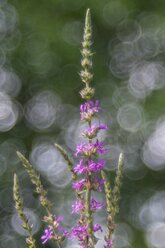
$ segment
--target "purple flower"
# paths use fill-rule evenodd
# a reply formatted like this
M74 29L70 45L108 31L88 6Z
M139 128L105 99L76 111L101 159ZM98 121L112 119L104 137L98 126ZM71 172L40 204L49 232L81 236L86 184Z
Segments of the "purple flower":
M104 247L108 248L112 247L113 243L112 240L107 240L106 242L106 246Z
M107 130L108 128L109 127L105 124L100 124L98 128L100 129L98 130Z
M85 240L88 235L88 226L86 225L81 225L79 224L77 225L71 229L71 232L69 236L71 239L74 238L78 237L80 241L81 241ZM94 224L93 226L93 230L94 232L101 231L101 232L103 231L101 225L99 224Z
M79 174L85 173L87 170L85 166L84 168L83 161L84 160L80 160L78 164L74 167L74 172L78 173Z
M83 225L77 224L76 226L71 229L71 232L69 236L71 239L74 238L78 237L80 241L86 240L85 239L88 235L88 229L87 225Z
M108 151L104 148L104 146L103 142L101 142L97 140L96 141L95 143L83 143L79 145L77 145L76 150L75 156L82 155L89 156L97 154L104 154Z
M93 176L91 180L92 182L92 186L93 190L100 191L101 193L104 184L104 180L99 178L95 176L94 177ZM81 179L78 181L72 183L72 188L76 190L81 191L86 188L87 183L88 183L86 179L82 178L84 179ZM78 172L78 167L76 171ZM81 174L80 172L79 174Z
M94 146L94 144L90 143L83 143L79 145L77 145L76 150L75 156L78 156L80 153L80 155L91 156L92 154L96 154L97 150Z
M91 203L91 209L94 211L102 209L104 206L104 204L100 202L99 203L96 199L92 198Z
M105 154L107 151L108 150L104 148L104 143L97 140L95 144L94 145L97 150L97 153L100 154Z
M94 101L90 100L80 106L80 113L81 119L89 123L89 127L85 129L82 133L82 135L89 139L88 141L77 145L75 155L76 157L81 156L80 160L74 167L74 172L78 174L85 174L84 178L80 179L72 184L72 187L76 190L81 191L85 189L101 191L104 184L104 180L97 177L96 173L101 171L105 166L105 160L96 159L97 155L101 155L106 154L107 150L104 146L103 142L97 139L93 140L91 139L95 138L100 130L106 130L108 129L107 125L103 124L97 125L93 123L92 117L101 110L101 108L98 100ZM93 218L92 213L103 208L104 204L98 201L90 196L90 214L86 206L86 201L83 194L82 199L76 200L72 205L72 213L80 214L80 218L76 226L71 229L71 233L69 235L70 238L78 238L81 248L85 248L89 245L87 244L92 238L88 232L90 229L89 222L90 224L90 218L94 219ZM102 231L102 227L98 224L93 224L93 232Z
M44 234L41 236L42 244L44 244L49 240L52 238L53 231L50 229L48 228L44 230Z
M101 109L100 104L98 100L94 101L91 100L86 102L85 103L80 105L80 112L81 120L85 120L87 121L91 120L92 116L96 113L98 113Z
M78 200L73 204L72 205L72 213L78 213L83 210L84 210L84 206L85 208L84 203L82 200Z
M94 224L93 229L94 232L101 231L102 232L103 231L101 225L99 224Z
M78 164L74 167L74 172L78 173L79 174L87 173L88 171L88 173L91 172L98 172L103 169L105 165L105 161L104 160L94 161L92 160L88 161L88 159L85 163L83 160L80 160Z
M83 190L85 186L86 180L87 179L82 179L78 181L72 183L72 188L79 191Z
M85 210L85 205L83 201L82 200L78 200L73 204L72 205L72 213L78 213L76 214L80 213L80 212ZM102 209L104 205L103 203L97 201L96 199L92 198L91 202L90 206L91 204L91 209L92 211L96 211Z
M101 124L98 126L97 127L94 123L93 125L90 126L92 127L87 128L83 133L82 131L82 135L88 137L90 139L94 138L97 134L99 130L104 130L108 129L107 125L103 124Z
M90 173L91 172L98 172L102 170L105 166L105 161L103 160L96 161L90 160L92 161L88 161L88 165Z
M77 226L72 227L71 232L69 236L69 238L74 239L74 238L78 238L78 239L80 243L80 247L82 248L86 248L86 238L89 236L88 231L88 225L84 224L80 225L80 224L75 225ZM101 231L102 231L102 229L100 225L98 224L94 224L93 226L93 230L94 232Z

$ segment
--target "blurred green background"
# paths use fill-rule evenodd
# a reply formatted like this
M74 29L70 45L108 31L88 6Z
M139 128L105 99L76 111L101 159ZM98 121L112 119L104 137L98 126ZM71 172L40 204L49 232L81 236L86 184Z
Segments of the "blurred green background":
M93 28L93 48L94 76L93 85L96 90L96 98L99 99L104 110L101 114L99 121L107 123L110 128L106 135L101 137L108 145L107 165L106 169L112 183L118 156L122 150L125 154L125 163L120 212L117 218L116 237L116 248L124 247L145 248L165 248L165 117L164 113L165 105L165 1L123 0L100 1L66 0L33 1L17 0L0 0L0 147L0 248L8 247L17 248L25 247L25 233L22 229L14 209L14 204L12 197L13 173L17 171L27 212L33 223L35 236L38 240L38 247L42 247L40 237L44 229L44 224L40 220L44 213L41 209L36 195L32 193L33 188L16 155L17 149L26 155L34 166L40 173L44 184L49 191L49 196L55 204L55 213L64 215L65 223L68 228L74 224L75 217L70 214L74 197L71 191L71 181L69 172L63 160L53 146L54 142L59 143L65 147L71 156L74 152L75 146L80 140L80 131L82 126L79 122L79 105L81 101L79 94L82 85L79 77L81 54L80 53L85 13L87 8L91 9ZM102 212L95 218L105 226L105 216ZM64 247L79 247L74 243L65 242ZM45 247L56 247L50 241ZM96 248L102 248L103 244L99 242Z

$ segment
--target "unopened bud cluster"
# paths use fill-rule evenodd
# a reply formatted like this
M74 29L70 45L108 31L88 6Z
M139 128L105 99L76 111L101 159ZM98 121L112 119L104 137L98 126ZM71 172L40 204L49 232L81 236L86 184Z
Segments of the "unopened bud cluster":
M85 84L85 88L80 91L80 94L83 99L87 100L91 99L94 95L95 94L95 90L89 86L93 78L92 69L92 55L93 55L91 51L92 39L92 33L91 18L90 11L88 8L86 15L85 23L84 34L82 45L82 52L81 50L82 58L81 63L82 67L82 71L80 73L81 79L84 84Z

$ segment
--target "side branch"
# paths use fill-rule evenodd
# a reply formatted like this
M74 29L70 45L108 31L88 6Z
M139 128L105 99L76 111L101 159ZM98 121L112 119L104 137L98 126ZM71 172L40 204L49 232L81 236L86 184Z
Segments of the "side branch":
M17 211L18 215L22 222L22 227L27 231L29 235L27 239L26 240L27 245L28 243L29 248L36 248L35 243L35 239L33 238L32 231L32 227L29 223L27 218L24 212L23 201L21 197L19 186L19 184L18 179L16 174L14 174L14 178L13 191L13 196L15 203L15 207Z

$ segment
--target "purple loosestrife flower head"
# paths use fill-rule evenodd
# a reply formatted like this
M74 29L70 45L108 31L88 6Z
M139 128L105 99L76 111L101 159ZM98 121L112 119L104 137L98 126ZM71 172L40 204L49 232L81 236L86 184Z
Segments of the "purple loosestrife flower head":
M49 240L52 238L53 232L50 228L48 228L44 230L44 234L41 236L42 244L44 244Z
M77 214L85 210L85 205L83 201L82 200L78 200L73 204L72 205L72 213L77 213ZM96 199L92 198L90 205L91 205L91 210L94 211L101 210L104 206L104 204L100 202L99 203Z
M102 233L103 230L100 224L94 224L93 229L94 232L101 231Z
M84 210L85 206L83 201L81 200L77 200L77 202L76 200L74 204L72 204L72 213L80 213L80 211Z
M79 191L83 190L86 184L86 179L81 179L81 180L73 182L72 184L72 188Z
M102 170L105 166L105 161L103 160L96 161L90 160L92 161L88 161L87 163L89 170L89 172L98 172Z
M92 197L91 204L91 210L95 211L100 210L106 205L102 203L93 198Z
M99 177L94 176L93 178L92 176L92 188L93 190L101 192L103 188L104 182L104 180L99 178ZM83 179L85 178L81 179L72 183L72 188L76 190L81 191L85 189L87 187L88 183L87 179Z
M80 160L79 164L76 165L74 169L74 170L77 174L81 174L89 172L98 172L102 170L105 166L105 162L104 160L100 160L96 162L92 160L90 161L88 161L88 160L84 162L83 160Z
M97 139L95 143L84 143L77 145L76 150L75 156L82 155L89 157L93 155L100 154L101 154L101 155L106 153L107 151L107 150L104 146L103 142L102 142L98 140Z
M107 130L108 128L109 127L105 124L100 124L98 128L100 129L98 130Z
M83 159L81 159L78 164L74 167L74 172L80 174L87 172L86 171L86 170L83 164Z
M77 237L79 237L77 238L81 241L85 240L85 239L88 235L88 230L87 225L82 225L78 224L72 228L71 231L70 235L69 236L71 239Z
M100 124L98 127L96 124L92 124L89 128L85 129L82 133L82 136L86 136L87 138L91 139L97 136L98 131L101 130L106 130L108 129L107 125L103 124Z
M85 103L80 105L80 112L81 120L90 121L92 117L93 117L95 113L98 113L101 109L100 104L98 100L94 101L90 100L86 102Z
M94 146L95 146L96 149L98 154L102 154L100 155L107 153L107 149L105 148L104 147L104 143L98 140L97 140Z
M77 224L76 226L72 227L71 232L69 236L69 238L74 239L74 238L78 238L78 239L81 243L81 245L84 245L84 243L87 237L89 236L88 231L88 226L86 225ZM98 224L94 224L93 226L93 230L94 232L101 231L102 233L103 229L102 231L101 225ZM84 247L86 247L85 245Z
M94 148L94 144L90 143L89 145L89 143L85 144L87 143L83 143L78 145L77 144L75 156L81 155L90 156L94 154L96 154L97 151L95 147Z
M48 240L52 239L56 241L58 241L62 239L67 236L68 232L61 226L61 221L63 220L63 216L50 215L48 216L44 216L44 220L47 224L48 222L48 228L45 229L44 233L41 238L44 241L41 243L45 244Z
M106 196L107 210L108 216L111 211L108 210L111 209L109 200L110 198L110 193L109 185L106 180L106 177L102 176L105 165L105 161L100 159L99 156L104 154L108 151L104 146L103 142L99 140L97 136L100 130L107 130L108 126L104 124L96 125L94 116L95 117L101 110L100 104L98 100L91 100L95 92L93 88L90 87L90 85L93 75L91 71L92 67L92 52L90 49L92 42L91 38L92 34L90 12L88 8L86 16L84 34L84 39L82 43L82 58L81 62L82 68L80 74L82 81L85 85L84 89L81 90L80 94L83 99L85 99L84 103L80 105L80 119L85 122L89 126L81 133L86 139L86 141L81 143L76 146L75 156L80 158L79 161L72 169L74 175L75 181L72 186L76 191L76 196L77 200L75 202L72 206L72 213L79 213L79 218L76 225L71 229L70 238L76 238L80 241L81 248L94 248L97 240L95 237L95 232L102 231L101 225L97 224L93 224L94 220L93 216L96 211L102 209L105 205L93 198L93 191L101 191L103 184L105 190ZM107 221L108 233L105 237L105 241L111 238L112 223ZM116 180L116 185L115 192L118 191L118 181L119 175ZM99 179L100 173L103 179ZM82 178L78 178L81 176ZM108 245L111 243L107 243Z

